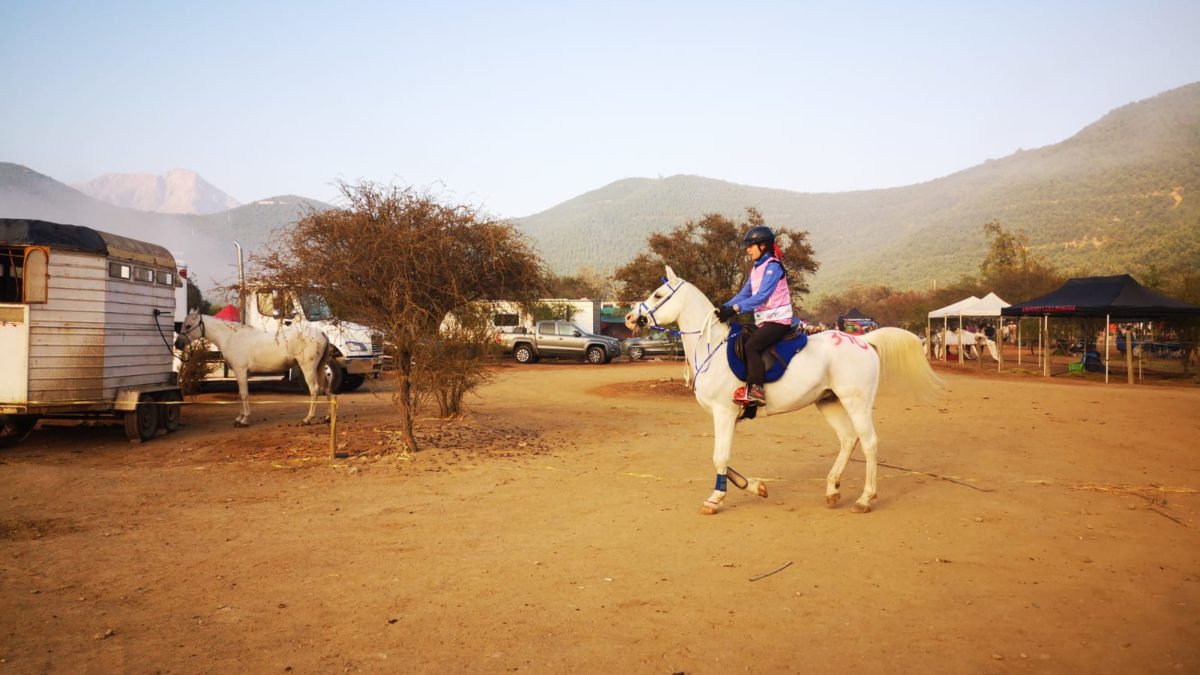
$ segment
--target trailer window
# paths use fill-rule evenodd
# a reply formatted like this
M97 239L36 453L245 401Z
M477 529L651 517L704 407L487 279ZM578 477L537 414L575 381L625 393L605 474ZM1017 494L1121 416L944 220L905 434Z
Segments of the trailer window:
M155 275L153 270L147 268L135 267L134 270L133 277L135 281L149 283L153 283Z
M174 286L174 276L172 273L164 271L156 271L156 282L161 285Z
M128 265L115 262L109 262L109 276L112 278L130 280L132 276L132 268Z
M24 302L28 304L41 303L46 303L48 299L48 249L41 247L28 247L25 252L24 269Z
M7 248L0 248L0 303L23 303L23 289L24 255L22 250L18 248Z

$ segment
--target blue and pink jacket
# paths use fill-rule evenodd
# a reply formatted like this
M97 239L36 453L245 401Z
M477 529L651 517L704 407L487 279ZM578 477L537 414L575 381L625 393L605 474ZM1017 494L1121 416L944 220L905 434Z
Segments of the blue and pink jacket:
M781 261L773 255L766 253L756 261L744 286L735 297L723 304L731 308L735 305L742 311L753 310L756 325L767 323L791 324L793 315L790 294L785 272Z

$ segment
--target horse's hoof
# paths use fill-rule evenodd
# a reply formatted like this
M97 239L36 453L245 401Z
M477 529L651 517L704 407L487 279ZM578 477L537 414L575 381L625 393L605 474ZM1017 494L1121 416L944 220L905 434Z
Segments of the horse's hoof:
M234 426L238 428L246 428L250 426L249 423L245 422L241 420L234 420Z
M868 513L871 511L871 507L868 505L864 505L857 502L851 506L851 512L856 513Z
M303 425L308 426L313 424L313 418L306 418L300 423Z
M768 496L768 492L767 488L765 484L760 482L757 487L756 494L760 497L765 498Z
M825 499L826 501L827 507L831 508L835 507L840 500L840 493L828 494Z
M700 515L716 515L719 509L719 505L715 503L710 501L706 501L702 506L700 510Z

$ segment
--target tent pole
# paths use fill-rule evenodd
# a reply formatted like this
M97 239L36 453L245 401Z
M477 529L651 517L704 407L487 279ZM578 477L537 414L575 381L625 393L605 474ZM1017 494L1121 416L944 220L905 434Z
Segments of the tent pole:
M1048 314L1043 316L1044 332L1044 336L1041 341L1043 346L1043 373L1044 377L1050 377L1050 371L1049 335L1048 326Z
M997 326L994 334L1000 339L994 342L997 354L997 371L998 373L1002 372L1003 360L1003 316L997 319Z
M948 335L948 316L943 316L943 349L942 360L944 364L947 360L948 350L948 346L946 342L946 338Z
M961 312L958 318L957 334L958 340L958 359L960 367L964 362L964 352L962 320Z
M1105 383L1109 383L1109 359L1110 355L1109 344L1109 327L1110 315L1106 314L1106 318L1104 327L1105 343Z
M1018 356L1018 366L1022 365L1022 343L1021 326L1023 322L1019 316L1017 322L1016 344Z
M1132 344L1132 331L1130 327L1127 327L1125 332L1126 338L1126 355L1127 377L1127 383L1132 385L1134 382Z

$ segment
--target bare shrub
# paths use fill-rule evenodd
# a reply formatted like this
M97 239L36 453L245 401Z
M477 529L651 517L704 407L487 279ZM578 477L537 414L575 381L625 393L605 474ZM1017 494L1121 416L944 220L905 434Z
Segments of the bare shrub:
M401 417L403 449L418 450L412 423L423 402L435 399L443 416L459 413L464 396L487 380L482 358L491 336L481 300L507 300L530 304L545 288L547 275L539 257L516 229L469 206L443 203L433 196L408 188L364 183L339 185L345 205L328 211L309 213L262 255L254 258L258 283L322 293L338 317L364 324L384 333L385 351L396 368L397 382L393 397Z
M178 373L179 386L184 396L190 396L199 393L201 384L206 377L216 368L217 362L209 358L211 353L211 343L206 339L202 338L191 342L180 352L180 367Z

